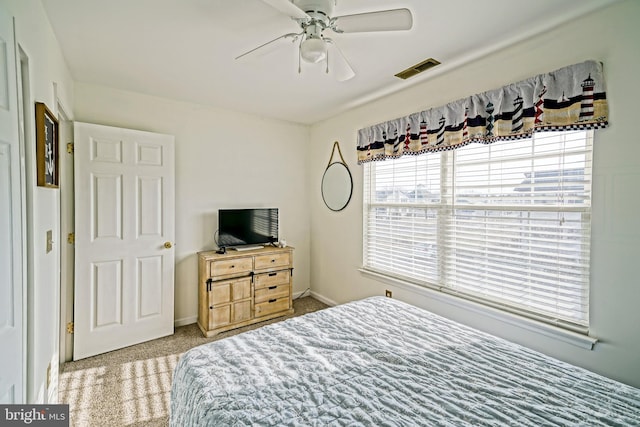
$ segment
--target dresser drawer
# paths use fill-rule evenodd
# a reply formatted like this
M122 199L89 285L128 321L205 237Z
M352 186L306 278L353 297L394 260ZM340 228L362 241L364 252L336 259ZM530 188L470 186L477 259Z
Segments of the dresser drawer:
M291 259L289 251L285 253L277 253L262 255L255 256L255 269L258 270L271 268L286 267L290 266Z
M290 270L281 270L276 272L266 273L262 273L255 276L255 290L262 288L280 284L289 283L290 275Z
M255 289L255 304L266 302L272 299L287 298L289 297L290 286L288 282L287 284L275 285L271 286L260 289Z
M273 298L261 303L255 303L255 317L265 316L271 314L286 310L290 308L289 301L289 297L282 298Z
M244 257L242 258L238 258L226 260L221 260L213 262L210 262L210 277L215 277L248 274L253 270L253 257Z

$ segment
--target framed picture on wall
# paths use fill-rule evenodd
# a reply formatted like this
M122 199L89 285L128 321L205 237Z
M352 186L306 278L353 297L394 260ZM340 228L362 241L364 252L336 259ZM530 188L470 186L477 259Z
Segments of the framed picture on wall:
M36 141L37 175L37 185L52 188L58 188L59 184L58 157L58 137L59 133L58 128L58 121L44 103L37 102L35 105Z

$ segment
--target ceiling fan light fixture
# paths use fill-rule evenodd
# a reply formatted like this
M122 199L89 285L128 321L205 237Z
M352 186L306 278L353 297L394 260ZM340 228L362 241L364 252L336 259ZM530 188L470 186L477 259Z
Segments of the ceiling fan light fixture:
M320 38L316 37L309 37L302 42L300 46L300 53L303 60L310 63L318 63L326 59L327 55L327 46L324 40Z

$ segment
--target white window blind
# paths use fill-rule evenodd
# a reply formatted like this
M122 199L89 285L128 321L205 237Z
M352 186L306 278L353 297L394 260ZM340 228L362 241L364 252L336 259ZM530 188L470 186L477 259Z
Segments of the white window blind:
M413 282L585 333L588 328L592 131L535 133L531 139L497 142L489 145L473 144L454 150L364 164L364 268Z

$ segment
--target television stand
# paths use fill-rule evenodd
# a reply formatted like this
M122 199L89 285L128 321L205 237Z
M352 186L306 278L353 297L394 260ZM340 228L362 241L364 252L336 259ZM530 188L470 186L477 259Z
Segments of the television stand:
M238 251L248 251L253 250L260 249L264 248L264 245L244 245L246 246L241 246L229 248L230 249Z

